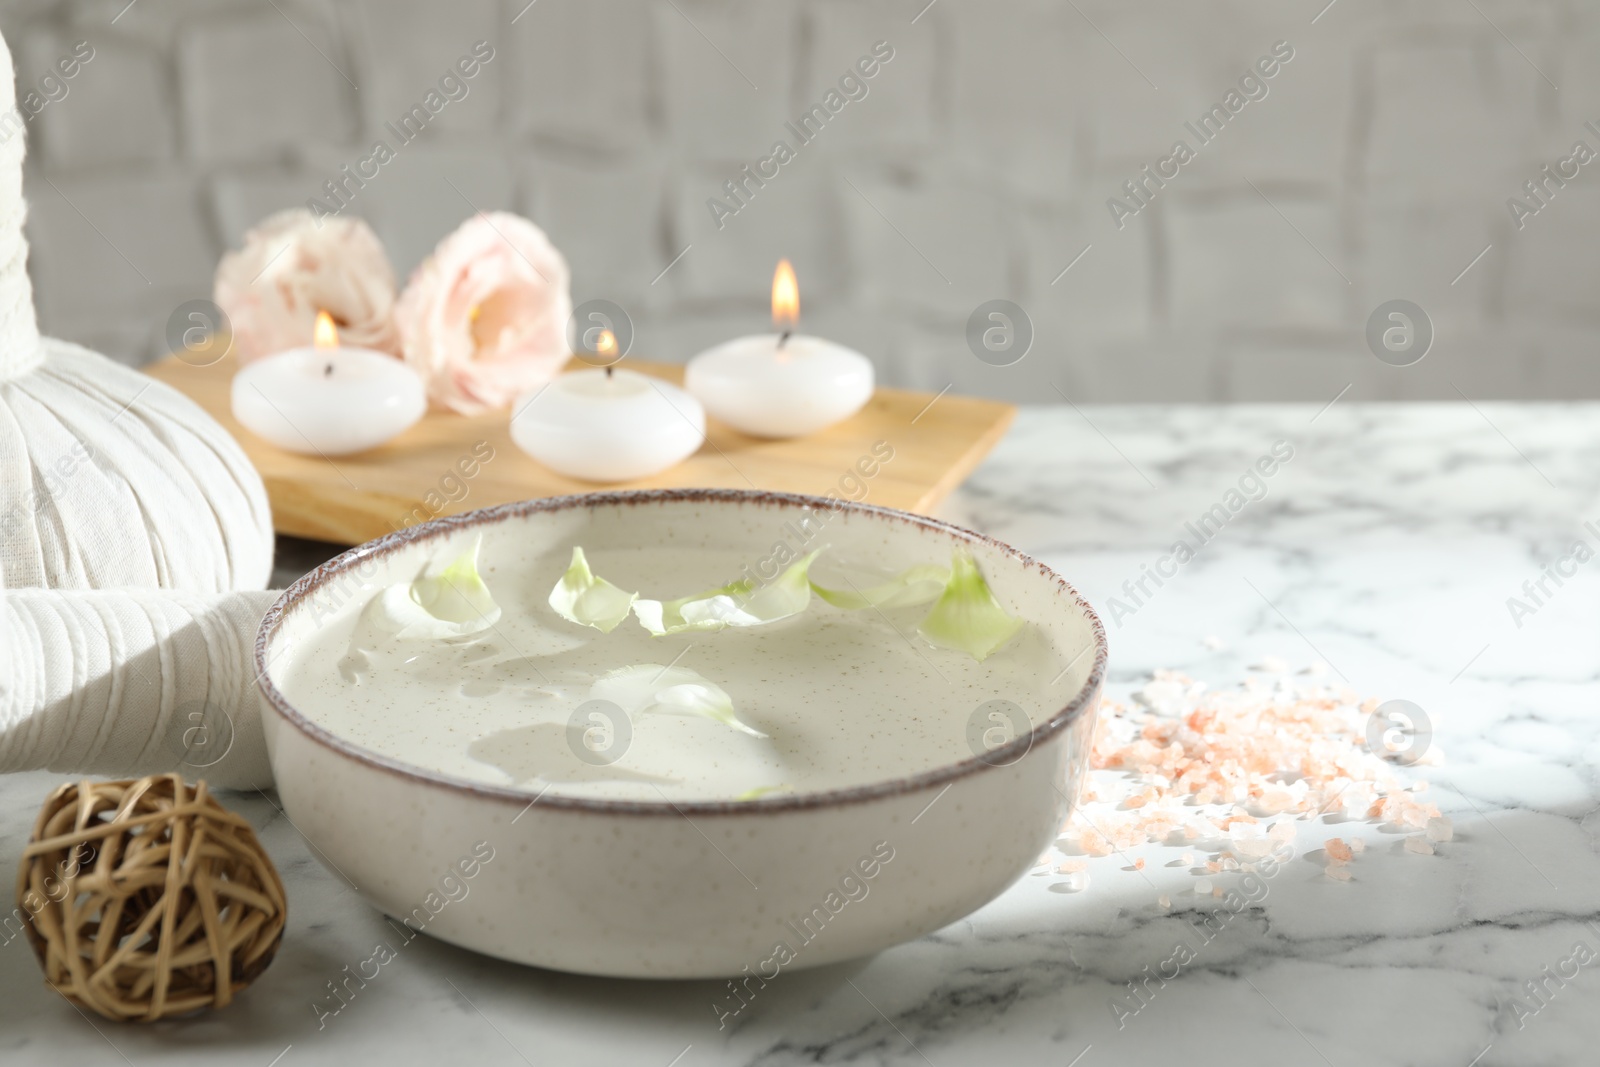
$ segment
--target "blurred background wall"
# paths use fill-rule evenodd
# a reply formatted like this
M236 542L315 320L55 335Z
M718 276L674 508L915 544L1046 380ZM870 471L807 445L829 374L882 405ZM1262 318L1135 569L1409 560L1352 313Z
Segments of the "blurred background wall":
M217 257L265 214L324 196L323 184L360 158L480 40L495 56L348 204L374 225L403 276L473 208L521 211L546 228L574 265L574 299L610 298L634 316L639 357L681 361L712 341L765 328L771 268L781 255L797 265L806 328L870 353L887 383L1041 401L1329 399L1348 384L1351 398L1599 397L1600 160L1534 202L1523 187L1570 156L1578 140L1600 151L1600 4L1571 0L1309 0L1266 3L961 0L217 0L6 0L0 14L25 93L82 40L95 55L28 123L31 265L45 328L135 364L159 355L168 316L180 302L208 294ZM1407 369L1380 364L1363 337L1370 312L1395 297L1413 300L1430 315L1437 335L1427 359ZM968 349L966 322L978 304L1000 297L1023 307L1036 335L1028 357L1009 367L986 366ZM894 53L807 145L787 129L882 40ZM1293 52L1207 144L1188 131L1282 40ZM782 138L796 155L719 225L707 203L746 163L754 167ZM1122 188L1182 139L1195 154L1140 206ZM1138 210L1113 222L1111 196ZM1514 219L1509 197L1540 210Z

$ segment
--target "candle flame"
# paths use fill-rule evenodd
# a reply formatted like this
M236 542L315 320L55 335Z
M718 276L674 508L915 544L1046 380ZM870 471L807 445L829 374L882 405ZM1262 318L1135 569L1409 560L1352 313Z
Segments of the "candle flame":
M313 341L315 349L324 350L333 349L339 347L339 338L337 329L331 314L325 310L320 310L317 315L313 335Z
M774 275L772 290L772 313L774 325L780 332L792 331L797 324L799 315L799 297L797 280L793 267L787 259L780 259Z
M603 329L598 332L595 344L595 353L608 359L616 354L617 348L617 343L614 333L608 329Z

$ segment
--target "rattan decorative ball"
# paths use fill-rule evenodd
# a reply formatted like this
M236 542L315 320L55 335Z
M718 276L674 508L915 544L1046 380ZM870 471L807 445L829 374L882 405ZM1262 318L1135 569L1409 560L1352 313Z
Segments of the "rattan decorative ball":
M224 1005L265 970L277 950L285 924L286 898L280 877L245 819L218 804L203 781L191 786L174 773L131 780L66 784L45 801L20 867L16 896L28 933L49 985L82 1007L114 1020L153 1021Z

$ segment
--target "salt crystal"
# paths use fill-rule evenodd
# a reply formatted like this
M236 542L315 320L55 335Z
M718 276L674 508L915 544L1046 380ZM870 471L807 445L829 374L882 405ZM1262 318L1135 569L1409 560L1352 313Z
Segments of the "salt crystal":
M1297 799L1291 791L1280 786L1266 788L1262 793L1257 802L1259 809L1265 814L1269 815L1278 814L1293 807Z
M1292 841L1296 836L1296 830L1292 822L1287 820L1272 824L1268 830L1268 837L1275 841Z
M1366 842L1362 839L1357 838L1350 842L1350 848L1352 852L1358 854L1364 852L1366 847Z
M1274 842L1256 825L1238 823L1229 827L1229 838L1234 851L1240 856L1248 858L1260 858L1270 854Z
M1132 864L1132 870L1143 870L1146 865L1145 859L1141 857L1134 860Z
M1213 635L1208 635L1202 641L1203 646L1211 650L1220 650L1224 648L1225 644L1220 637Z
M1148 708L1171 712L1177 711L1181 706L1186 686L1174 681L1154 681L1148 683L1134 694L1135 699Z
M1083 851L1093 856L1101 856L1108 855L1112 850L1110 845L1100 833L1091 831L1080 836L1080 844Z
M1193 866L1195 857L1193 853L1189 851L1184 851L1179 858L1179 862L1186 866Z
M1284 660L1275 656L1263 656L1258 662L1252 665L1251 669L1270 674L1280 675L1289 673L1290 665Z
M1063 874L1069 874L1084 871L1087 865L1085 861L1081 860L1068 860L1057 866L1057 872Z
M1325 876L1336 881L1347 882L1351 880L1351 872L1346 866L1329 866L1324 869Z
M1334 837L1324 842L1324 850L1330 859L1340 864L1350 862L1354 850L1340 838Z
M1320 677L1326 675L1328 668L1328 664L1319 659L1312 661L1301 673L1314 677Z
M1434 849L1424 838L1417 836L1407 836L1404 842L1405 851L1421 855L1434 855Z
M1158 905L1164 910L1170 910L1171 906L1171 901L1168 895L1162 894L1157 899Z
M1443 817L1437 817L1429 820L1426 827L1426 838L1432 842L1447 842L1453 839L1453 825L1450 819Z
M1210 880L1205 878L1200 878L1195 881L1194 886L1194 892L1198 895L1205 895L1210 893L1212 888L1212 884Z

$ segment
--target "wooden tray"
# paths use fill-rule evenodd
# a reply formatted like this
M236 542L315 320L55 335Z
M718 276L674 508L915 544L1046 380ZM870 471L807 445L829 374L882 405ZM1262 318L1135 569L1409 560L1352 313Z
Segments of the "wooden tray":
M929 511L965 479L1003 435L1015 414L1014 406L982 399L880 388L864 409L852 418L810 437L775 442L753 438L711 420L706 444L684 463L650 478L607 487L576 481L552 472L515 447L510 438L507 411L472 417L432 412L401 437L369 452L330 460L285 452L252 435L235 421L230 410L230 383L236 368L232 360L197 368L171 357L146 369L148 373L187 394L221 422L239 441L265 481L278 533L354 545L422 520L511 501L612 488L706 487L756 488L821 495L834 491L849 498L919 512ZM864 456L872 467L874 443L883 441L893 449L893 457L867 479L855 469ZM630 369L681 384L682 367L629 361Z

